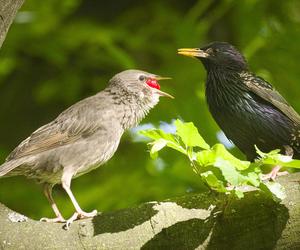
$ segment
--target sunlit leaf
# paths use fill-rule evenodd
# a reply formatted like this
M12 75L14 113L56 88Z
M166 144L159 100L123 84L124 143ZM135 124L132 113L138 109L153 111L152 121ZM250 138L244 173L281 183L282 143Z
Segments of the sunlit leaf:
M274 150L268 153L264 153L257 148L256 149L260 158L253 163L241 160L232 155L225 147L224 145L219 143L210 148L201 136L192 122L184 123L176 119L175 125L177 129L175 134L170 134L158 129L154 129L140 132L141 134L150 138L153 140L150 154L152 158L156 158L161 149L168 147L178 151L186 155L190 161L195 173L201 176L203 181L213 190L224 193L228 195L233 195L239 199L244 197L243 191L237 188L248 185L258 188L271 195L274 200L279 201L285 197L284 190L279 183L273 182L264 183L260 178L262 171L260 167L264 164L299 167L300 160L294 160L289 156L279 154L279 150Z
M265 156L270 157L274 155L277 155L280 151L281 150L277 149L271 151L267 153L263 152L255 145L255 147L257 154L261 157L267 157Z
M280 150L276 149L277 150L273 150L267 153L265 153L261 151L255 146L257 152L260 156L261 158L256 161L256 162L260 164L277 165L284 167L287 167L300 169L300 160L294 159L290 156L279 154Z
M214 165L220 169L226 181L232 185L237 186L244 184L246 181L245 177L242 176L230 162L230 161L224 159L220 157L218 157Z
M212 171L207 171L203 173L201 173L201 176L205 181L212 189L217 191L219 192L223 192L223 193L227 192L227 190L224 185L223 182L218 179Z
M261 186L260 184L261 189L267 192L268 190L269 192L273 198L273 199L278 201L282 200L286 198L285 190L283 186L276 182L268 181L270 182L262 183L261 182Z
M244 193L240 190L234 190L234 192L237 198L239 199L244 198Z
M214 164L216 156L215 152L209 149L207 150L203 150L196 153L196 160L199 165L205 167L205 166Z
M166 133L162 130L158 129L152 129L148 130L143 130L139 131L140 134L154 140L164 139L166 142L168 147L172 148L184 154L186 154L186 150L180 145L178 141L173 134Z
M221 158L230 162L236 169L240 170L244 170L248 168L250 164L250 162L248 161L244 161L240 160L234 156L229 152L227 150L223 144L217 144L212 147L212 150L214 150L216 155Z
M168 141L177 142L174 135L170 133L167 133L160 129L151 129L147 130L143 130L139 131L140 134L155 140L158 139L162 138L168 140Z
M156 158L157 156L157 152L159 151L167 145L167 141L164 139L159 139L155 141L152 144L151 150L150 151L150 155L152 158Z
M187 123L183 123L183 122L177 119L175 122L175 124L177 131L177 135L179 135L185 145L189 147L197 147L195 146L205 149L209 149L210 147L205 141L199 133L197 128L196 128L192 122Z
M249 172L247 176L248 176L248 182L253 185L253 186L258 187L260 183L259 175L258 174L254 172Z

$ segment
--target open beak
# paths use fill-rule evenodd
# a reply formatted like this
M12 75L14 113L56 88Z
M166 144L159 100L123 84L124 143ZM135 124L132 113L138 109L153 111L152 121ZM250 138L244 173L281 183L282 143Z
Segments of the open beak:
M154 78L159 81L160 80L170 80L173 78L169 77L165 77L157 76Z
M161 96L163 96L168 97L173 99L175 98L171 95L158 89L156 89L156 93L160 95ZM155 80L159 81L160 80L169 80L173 78L169 77L165 77L159 76L155 76Z
M155 90L157 91L155 92L161 96L169 97L169 98L173 99L176 98L171 95L167 93L160 90Z
M181 55L192 57L204 58L209 57L209 54L203 50L202 50L198 48L180 48L182 49L178 49L177 53Z

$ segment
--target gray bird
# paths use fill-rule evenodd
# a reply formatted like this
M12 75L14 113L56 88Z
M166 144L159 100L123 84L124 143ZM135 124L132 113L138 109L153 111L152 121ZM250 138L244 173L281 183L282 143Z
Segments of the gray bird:
M67 222L67 226L77 219L92 217L98 214L96 210L89 213L82 211L71 190L71 180L96 168L108 161L116 151L124 131L137 125L158 102L160 96L174 97L161 91L157 80L170 79L138 70L126 70L114 76L109 82L108 87L95 95L82 100L73 105L64 111L53 121L39 128L15 148L0 167L0 177L23 175L37 180L44 185L44 192L56 216L54 219L42 218L42 220L49 222L66 222L52 197L52 189L55 184L61 183L74 205L76 212Z

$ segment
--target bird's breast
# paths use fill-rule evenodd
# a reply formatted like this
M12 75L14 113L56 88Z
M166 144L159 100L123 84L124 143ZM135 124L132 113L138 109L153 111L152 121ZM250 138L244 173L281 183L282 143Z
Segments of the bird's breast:
M253 159L256 155L254 145L256 145L262 150L269 151L289 144L289 132L293 126L291 121L280 111L259 97L240 86L238 86L233 84L215 81L216 82L207 82L206 89L206 95L208 106L213 117L229 139L242 151L246 154L249 159Z

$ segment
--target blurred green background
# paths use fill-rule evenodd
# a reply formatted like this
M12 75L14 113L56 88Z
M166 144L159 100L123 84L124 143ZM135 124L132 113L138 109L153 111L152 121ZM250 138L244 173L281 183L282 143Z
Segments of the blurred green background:
M205 71L199 62L176 55L177 48L200 46L215 40L231 42L244 53L250 64L251 69L272 83L300 113L299 93L300 87L300 73L298 61L300 57L300 1L248 0L242 1L184 0L149 1L125 0L121 1L65 0L27 0L19 12L0 51L0 157L2 162L10 151L38 127L52 120L63 110L77 101L103 89L110 78L116 73L129 68L137 68L165 76L171 76L174 80L162 83L162 89L174 95L176 99L172 100L164 98L142 123L152 123L157 126L163 121L170 123L173 118L181 118L186 121L193 121L210 144L216 143L219 130L208 111L204 95ZM72 189L83 209L87 211L97 208L100 212L133 206L142 202L165 199L170 197L183 195L188 192L197 192L203 188L198 177L194 175L188 162L178 154L170 151L163 152L157 160L150 160L145 142L135 142L134 132L124 135L118 151L106 165L73 181ZM0 201L9 207L35 219L45 216L52 217L53 214L40 186L22 177L0 179ZM66 217L71 215L73 208L67 196L59 185L54 189L54 196L60 209ZM242 157L238 150L233 149L235 154Z

